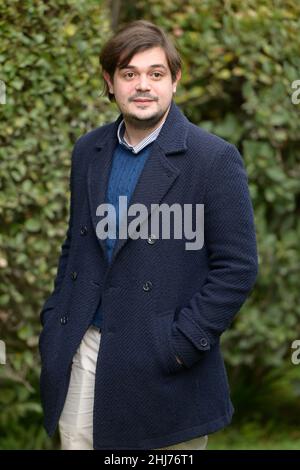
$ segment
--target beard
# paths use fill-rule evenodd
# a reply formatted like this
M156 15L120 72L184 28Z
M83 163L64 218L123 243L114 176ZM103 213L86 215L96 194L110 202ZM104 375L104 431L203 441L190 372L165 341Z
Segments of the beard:
M133 113L129 113L123 112L123 117L126 121L127 122L135 128L141 130L145 130L153 128L162 118L165 114L168 108L168 106L166 109L153 112L153 114L147 117L141 118L143 117L138 116Z

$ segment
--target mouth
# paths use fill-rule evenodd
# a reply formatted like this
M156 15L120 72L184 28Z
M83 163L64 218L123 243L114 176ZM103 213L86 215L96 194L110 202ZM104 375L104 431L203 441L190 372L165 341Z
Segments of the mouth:
M154 100L145 99L139 98L141 99L137 99L133 100L134 102L139 103L144 103L142 104L147 103L152 103L153 101Z

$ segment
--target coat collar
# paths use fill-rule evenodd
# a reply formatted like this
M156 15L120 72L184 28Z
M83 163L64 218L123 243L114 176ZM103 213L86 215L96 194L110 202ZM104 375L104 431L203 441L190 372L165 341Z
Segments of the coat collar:
M151 212L151 205L160 203L167 193L181 172L174 164L170 162L166 155L184 153L187 149L187 135L189 122L176 104L172 101L168 115L157 139L153 142L151 150L130 201L130 205L137 203L144 204L147 208L147 216L142 220L142 224L148 219ZM87 175L89 204L93 226L95 230L100 217L96 215L97 207L106 202L106 193L112 160L115 147L118 143L117 136L117 128L123 117L121 113L116 121L106 126L97 142L92 152ZM129 234L127 239L117 239L114 248L111 264L112 267L117 255L127 242L132 241ZM105 241L97 238L104 252L105 258L106 250ZM128 216L128 225L132 219Z
M159 135L156 140L158 144L164 152L167 155L180 152L187 150L187 146L186 141L189 121L172 99L169 112ZM106 128L104 132L96 142L96 147L100 149L106 146L107 139L114 139L114 144L117 144L117 130L119 125L123 119L123 115L121 113L116 120Z

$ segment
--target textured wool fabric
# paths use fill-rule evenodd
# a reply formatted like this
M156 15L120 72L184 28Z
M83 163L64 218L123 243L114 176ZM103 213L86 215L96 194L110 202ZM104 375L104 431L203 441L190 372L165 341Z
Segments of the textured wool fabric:
M117 141L117 131L122 115L114 122L91 131L79 138L73 149L70 183L71 195L70 218L66 237L62 245L53 291L44 304L40 316L43 327L39 341L42 368L40 380L41 399L44 413L44 424L49 437L54 434L64 405L70 379L72 359L93 319L100 297L104 314L95 378L93 444L95 449L152 449L165 447L218 431L230 423L234 411L220 344L220 336L228 329L254 286L258 265L254 220L247 175L241 155L235 146L191 123L173 101L167 118L152 147L130 202L144 204L149 210L140 220L141 227L149 224L148 238L130 236L116 241L110 265L105 254L105 241L97 238L97 207L104 202L113 154ZM161 236L162 225L151 229L153 204L165 204L170 207L174 204L204 204L204 245L200 250L186 250L187 237L166 239ZM178 364L174 353L179 354L184 364ZM175 226L171 222L171 235ZM192 218L195 225L195 210Z
M138 179L142 171L149 154L151 148L151 144L157 137L164 123L161 124L138 144L134 146L129 145L124 138L125 128L123 119L118 126L117 132L118 142L113 155L112 167L110 171L106 199L107 202L114 205L116 212L116 226L117 238L119 229L118 222L119 219L118 202L120 195L127 197L127 204L129 204L130 200ZM116 238L108 237L106 241L106 253L109 263L111 262L112 253L115 244ZM92 324L101 329L102 327L102 317L103 317L101 305L98 305ZM136 156L138 153L138 159Z
M127 205L129 205L131 197L139 177L143 169L145 163L149 155L151 147L151 143L140 150L137 155L119 143L114 152L112 166L109 179L106 199L107 203L111 204L115 207L116 215L116 231L117 239L119 236L118 229L119 231L119 196L127 196ZM109 234L110 235L106 240L106 253L109 263L111 262L112 254L116 239L112 237L115 234ZM102 319L103 317L101 305L97 309L92 323L99 328L102 329ZM121 219L124 214L120 214Z
M90 326L84 336L76 353L73 358L71 375L69 387L65 403L59 422L59 429L61 441L61 450L93 450L93 413L95 372L99 347L101 339L101 333L97 327ZM208 436L201 436L194 439L160 449L197 450L203 450L207 447Z

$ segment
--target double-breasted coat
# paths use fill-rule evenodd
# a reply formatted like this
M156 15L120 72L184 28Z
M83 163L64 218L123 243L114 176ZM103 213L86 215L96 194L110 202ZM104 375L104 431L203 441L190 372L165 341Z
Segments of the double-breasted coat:
M70 178L71 203L68 229L62 246L53 290L40 311L42 329L39 339L41 362L40 390L46 431L52 437L64 405L70 378L72 358L92 320L100 300L104 314L96 371L94 402L94 449L152 449L174 444L217 431L230 423L234 409L231 401L227 375L220 347L220 336L228 328L252 289L257 275L258 262L253 211L248 186L248 178L241 155L235 146L191 123L173 100L168 115L137 183L130 204L142 203L148 210L141 224L149 223L149 235L146 239L129 237L116 240L111 265L107 260L104 239L97 237L97 207L104 202L113 153L117 140L117 127L123 116L119 115L116 121L92 130L79 138L73 147ZM160 233L151 233L152 204L202 205L204 209L204 242L201 249L186 250L187 237L163 239L160 225ZM179 363L175 357L176 353L183 363Z

